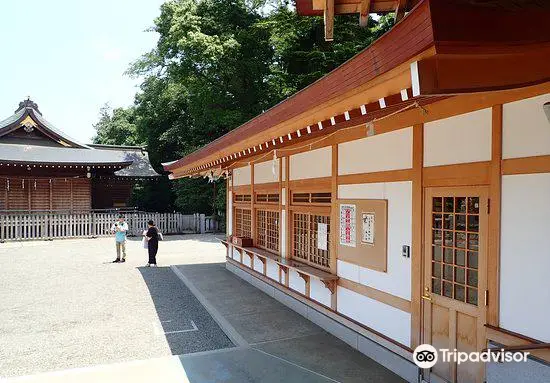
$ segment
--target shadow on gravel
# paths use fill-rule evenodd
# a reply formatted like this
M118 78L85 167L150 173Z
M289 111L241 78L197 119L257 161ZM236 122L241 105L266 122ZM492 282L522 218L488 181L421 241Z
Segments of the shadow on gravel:
M150 295L156 309L159 321L151 324L155 335L165 337L173 355L179 355L197 352L215 350L234 346L233 344L206 310L191 292L177 277L169 267L138 267L140 272L149 290Z

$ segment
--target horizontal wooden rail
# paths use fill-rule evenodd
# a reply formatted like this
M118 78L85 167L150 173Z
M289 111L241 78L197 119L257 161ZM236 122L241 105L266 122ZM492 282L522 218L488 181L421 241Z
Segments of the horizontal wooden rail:
M536 344L527 344L511 346L496 347L484 349L487 351L492 352L498 352L502 351L507 352L519 352L524 351L535 350L550 349L550 343L540 343Z

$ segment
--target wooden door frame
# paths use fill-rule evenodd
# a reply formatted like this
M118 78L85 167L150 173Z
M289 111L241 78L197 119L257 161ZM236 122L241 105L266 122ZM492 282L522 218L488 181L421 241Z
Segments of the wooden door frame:
M423 235L424 245L422 251L422 264L421 289L424 294L427 283L429 287L429 294L433 300L421 299L421 337L422 343L432 344L431 334L432 318L428 311L434 298L443 303L458 305L461 312L465 312L472 316L477 316L477 347L479 352L486 346L486 330L485 325L488 314L487 298L488 284L488 270L489 220L489 207L490 187L485 185L477 186L435 187L424 188L423 199ZM460 197L479 196L480 200L479 213L478 262L478 303L477 308L467 303L458 301L441 295L435 294L431 291L432 267L431 247L432 239L432 207L431 198L436 196L447 197ZM450 349L456 348L456 331L449 328ZM456 381L457 365L451 362L450 369L451 381ZM485 373L484 365L480 362L478 374L479 381L483 381ZM450 323L454 323L454 318L450 318ZM466 237L466 248L469 240ZM444 213L444 207L442 207L442 217ZM450 308L450 312L458 311ZM442 232L442 242L445 236ZM465 274L465 284L468 278Z

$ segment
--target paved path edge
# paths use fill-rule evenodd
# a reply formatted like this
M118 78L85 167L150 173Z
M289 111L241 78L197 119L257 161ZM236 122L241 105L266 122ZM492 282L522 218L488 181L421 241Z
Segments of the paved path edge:
M170 268L174 273L187 287L204 307L228 337L236 346L249 346L249 344L236 330L209 302L208 300L193 284L175 265L171 265Z

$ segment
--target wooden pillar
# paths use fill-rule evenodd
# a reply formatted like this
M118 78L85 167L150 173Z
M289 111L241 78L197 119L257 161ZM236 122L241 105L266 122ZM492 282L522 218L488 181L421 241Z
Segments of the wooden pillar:
M282 161L283 163L283 158L281 157L278 164L278 181L279 201L278 206L279 216L279 220L278 224L279 228L279 253L280 255L284 252L282 251L283 247L283 239L286 233L283 230L282 218L283 216L283 207L282 202L283 196L282 192L283 186L282 172L283 166ZM285 219L286 217L286 210L285 212Z
M248 166L250 166L250 171L251 177L250 184L251 202L250 200L251 216L251 232L252 242L255 246L256 244L256 216L254 208L255 197L254 186L254 163ZM253 268L253 263L252 266Z
M422 304L421 299L423 279L422 261L423 257L423 198L422 174L423 164L423 140L424 124L419 124L413 126L413 167L412 190L412 217L411 286L411 347L414 348L421 343L422 315Z
M290 155L285 158L285 189L286 197L285 195L286 209L286 228L285 232L286 240L286 258L292 258L292 236L290 235L291 231L292 214L291 207L291 202L290 179ZM285 274L286 280L286 286L288 286L288 270Z
M487 323L494 326L499 326L499 301L500 249L501 211L502 158L502 131L503 105L495 105L492 109L492 155L491 162L489 194L490 202L490 211L488 219L488 226L487 271L488 306L487 311Z
M368 18L370 13L371 1L372 0L361 0L360 6L360 10L359 23L361 27L366 27L368 23Z
M325 0L324 18L325 36L325 41L333 41L334 18L334 11L335 9L334 4L334 0Z
M332 144L332 156L331 187L331 203L330 226L330 269L332 274L337 274L337 253L339 236L337 230L339 226L338 221L338 177L338 144ZM331 308L336 311L337 308L337 295L335 289L331 296Z

